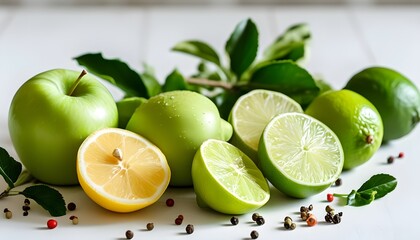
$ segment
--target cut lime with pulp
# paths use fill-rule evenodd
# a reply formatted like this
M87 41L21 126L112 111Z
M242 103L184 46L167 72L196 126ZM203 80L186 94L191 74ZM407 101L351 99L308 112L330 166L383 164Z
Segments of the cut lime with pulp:
M216 211L227 214L243 214L262 207L269 199L270 195L269 188L267 181L261 172L252 160L236 147L226 142L219 140L209 139L201 145L194 158L192 165L192 175L194 190L199 201L199 205L206 205Z
M261 138L259 148L260 168L269 181L278 189L287 195L298 198L305 198L317 194L329 187L339 176L342 170L344 161L344 155L340 141L333 131L324 124L312 117L301 113L285 113L279 115L272 119L265 129Z
M273 117L279 114L289 112L303 112L301 106L294 100L282 93L268 90L258 89L243 95L237 100L232 109L229 119L229 122L233 125L234 133L230 142L241 150L257 163L258 153L258 146L261 135L265 127Z

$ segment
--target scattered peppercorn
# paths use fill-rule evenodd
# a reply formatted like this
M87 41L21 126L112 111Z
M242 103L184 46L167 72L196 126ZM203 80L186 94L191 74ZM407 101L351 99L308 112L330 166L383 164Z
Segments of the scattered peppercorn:
M317 220L315 216L312 214L310 214L306 221L307 225L310 226L315 226L317 224Z
M238 225L239 221L240 220L236 217L235 216L231 217L230 221L232 225Z
M175 224L177 225L181 225L183 221L183 218L178 216L175 220Z
M251 231L250 235L252 239L257 239L259 237L259 233L255 230Z
M134 233L130 230L127 230L125 233L126 238L128 239L132 239L134 237Z
M186 233L188 234L192 234L194 231L194 226L192 224L188 224L186 227Z
M310 214L309 212L301 212L301 219L304 221L306 221Z
M332 202L334 199L334 195L330 193L328 193L327 196L327 200L328 202Z
M58 223L55 219L50 219L47 221L47 225L48 229L53 229L57 227Z
M332 218L334 224L337 224L341 222L341 218L339 214L335 214Z
M402 152L400 152L398 156L398 158L403 158L404 157L404 153Z
M71 202L67 205L67 209L70 211L74 211L76 208L76 204L72 202Z
M4 211L5 217L7 219L11 219L13 215L11 211L6 208Z
M311 203L308 207L308 210L311 211L313 210L313 205Z
M284 221L284 226L286 229L290 229L292 222L293 221L289 218Z
M166 205L169 207L173 207L175 202L174 201L172 198L168 198L166 201Z
M261 215L258 213L253 213L252 216L252 220L254 221L258 220L256 219Z
M300 207L300 212L302 213L303 212L307 212L308 211L307 207L303 206Z
M390 164L392 164L394 161L394 157L393 156L389 156L387 159L387 163Z
M296 227L296 223L292 222L290 226L290 230L294 230Z
M79 222L79 221L78 217L73 215L74 216L72 216L69 218L72 222L73 225L77 225Z
M184 218L184 216L180 214L179 216L178 214L178 219L179 217L182 221Z
M334 209L331 206L327 205L325 209L327 213L325 216L325 221L331 223L337 224L341 222L341 218L343 214L344 213L340 212L337 214L334 213Z
M341 186L342 184L342 179L341 178L337 178L337 180L335 182L335 186Z
M24 211L23 214L23 216L28 216L29 214L29 212L28 211Z
M327 205L325 209L325 210L327 213L331 213L332 212L333 214L334 210L330 205Z
M26 198L24 201L25 206L26 205L30 205L30 200Z
M264 225L265 224L265 220L262 216L258 216L256 220L257 225Z
M150 231L154 229L154 224L152 223L147 223L146 227L148 231Z
M24 205L23 207L22 205L22 210L25 211L29 211L30 210L30 206L26 205Z

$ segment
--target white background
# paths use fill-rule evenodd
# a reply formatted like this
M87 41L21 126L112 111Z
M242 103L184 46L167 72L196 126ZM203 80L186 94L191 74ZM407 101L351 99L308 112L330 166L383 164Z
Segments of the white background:
M260 47L267 46L279 34L292 24L302 22L308 23L312 32L311 55L306 67L312 74L322 76L336 88L341 88L352 75L364 68L375 65L387 66L400 71L420 86L420 70L418 58L420 54L420 6L382 6L378 7L322 6L198 6L192 7L180 6L61 7L47 8L42 7L6 6L0 8L0 145L17 158L9 137L7 123L9 105L14 94L22 83L37 73L54 68L81 69L72 58L88 52L101 52L108 58L119 58L127 62L134 68L140 70L143 62L153 65L161 79L176 67L185 74L192 73L197 63L195 59L170 51L171 47L179 41L190 39L205 40L221 52L230 33L238 22L249 17L256 21L260 34ZM60 226L53 230L46 230L46 221L50 218L47 212L34 203L28 217L22 217L23 197L12 197L0 200L0 209L9 208L15 213L13 219L7 220L0 217L0 239L122 239L126 230L131 229L137 239L249 239L249 233L254 229L260 232L260 239L415 239L420 232L417 219L420 215L418 173L420 166L418 150L420 133L418 127L408 136L382 147L369 162L360 167L342 174L343 183L341 187L331 188L320 194L304 200L290 199L273 188L270 202L257 212L265 216L266 224L261 227L251 223L251 213L239 216L240 225L230 227L229 216L198 208L192 189L169 189L159 202L150 207L131 214L117 214L104 210L89 200L79 187L58 187L67 202L76 202L77 210L57 219ZM336 200L332 205L344 214L341 224L331 225L323 222L326 192L347 193L357 188L371 176L378 173L390 173L398 179L397 189L386 197L365 207L353 207L343 206ZM306 227L296 214L301 206L312 204L320 223L315 227ZM295 231L284 231L282 220L288 214L299 224ZM391 165L386 164L387 156L397 154L402 150L407 156ZM195 232L191 235L184 234L187 223L195 224ZM78 215L80 224L74 227L68 219L70 215ZM185 217L183 226L175 226L174 221L180 213ZM175 198L175 207L167 208L164 203L167 197ZM144 230L148 222L154 222L155 228L151 233ZM122 95L117 89L109 87L117 100ZM6 188L1 180L0 189Z

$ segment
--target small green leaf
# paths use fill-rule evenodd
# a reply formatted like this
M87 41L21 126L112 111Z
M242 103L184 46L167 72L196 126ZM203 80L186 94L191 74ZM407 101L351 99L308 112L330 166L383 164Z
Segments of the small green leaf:
M149 97L155 96L156 95L162 92L161 86L156 76L155 75L154 69L149 65L145 63L143 64L144 70L144 71L141 75L141 77L147 89Z
M210 46L207 43L195 40L189 40L191 41L186 41L178 43L171 50L176 51L185 53L198 57L202 59L213 63L219 66L220 66L220 59L216 51Z
M140 74L133 70L125 63L118 59L105 59L101 53L90 53L74 58L79 64L87 68L89 73L90 72L105 80L118 87L125 92L127 97L131 96L135 96L149 98L148 90Z
M374 201L375 199L376 192L374 191L368 194L366 193L361 193L354 190L349 194L349 195L347 199L347 205L352 206L362 206L367 205Z
M241 76L246 70L253 62L257 56L258 44L258 30L254 22L250 19L247 19L240 22L235 28L233 32L227 42L226 41L225 49L228 54L230 58L230 68L236 75L239 80Z
M22 170L22 164L9 155L9 154L4 148L0 147L0 173L3 177L7 184L8 184L9 188L13 188L15 187L14 183L16 182L20 175Z
M310 38L311 34L310 34L308 26L305 24L297 24L290 27L281 35L270 45L266 49L263 54L264 58L264 61L280 60L284 60L288 59L296 61L304 57L305 53L305 47L306 43Z
M304 69L292 61L280 61L264 65L257 69L251 76L248 84L244 86L253 89L259 88L272 90L284 93L295 100L302 105L305 105L311 102L318 94L319 90L312 76Z
M65 202L61 194L55 189L45 185L34 185L26 188L20 193L26 197L32 199L38 203L42 207L49 212L51 216L62 216L66 214L66 207Z
M185 80L183 76L179 73L179 71L175 69L175 70L168 75L162 88L162 89L164 92L176 90L186 90L188 89L188 85Z
M378 174L373 176L360 187L357 191L358 192L362 194L371 194L372 192L376 192L375 194L375 198L377 199L381 198L387 194L395 189L397 185L397 181L396 178L388 174Z

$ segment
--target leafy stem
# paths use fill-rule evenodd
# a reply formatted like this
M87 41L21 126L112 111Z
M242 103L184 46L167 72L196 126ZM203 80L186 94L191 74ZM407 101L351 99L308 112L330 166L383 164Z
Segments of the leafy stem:
M51 216L61 216L66 214L65 202L61 194L56 190L48 186L40 184L34 185L27 187L22 191L18 191L14 190L15 188L31 181L34 179L26 170L22 171L22 164L9 155L9 154L5 149L0 147L0 174L4 179L8 185L8 186L4 191L0 193L0 199L11 196L23 195L27 198L30 198L34 200L42 207L49 212Z
M383 197L395 189L397 185L397 181L396 178L388 174L378 174L373 176L368 180L357 190L353 190L348 194L342 194L334 193L333 195L337 197L346 198L347 200L347 205L354 206L363 206L369 204L375 200Z

